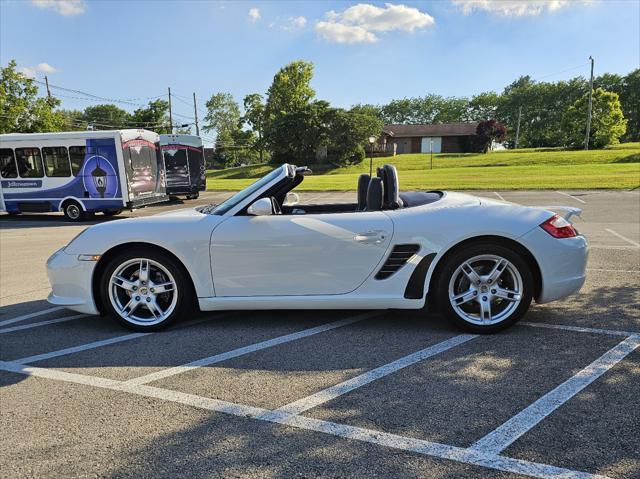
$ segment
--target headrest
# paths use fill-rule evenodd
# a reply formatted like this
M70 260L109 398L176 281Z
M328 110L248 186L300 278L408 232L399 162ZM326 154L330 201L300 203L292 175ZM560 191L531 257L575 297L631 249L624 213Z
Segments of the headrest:
M361 174L358 179L357 192L357 203L358 201L357 211L362 211L366 209L367 193L368 187L370 180L370 176L367 174Z
M367 191L367 204L366 211L378 211L382 209L383 201L383 190L382 179L375 177L370 179Z
M384 207L390 209L396 209L402 206L402 201L399 196L399 180L396 168L393 165L387 164L382 167L384 174L383 176L384 180Z

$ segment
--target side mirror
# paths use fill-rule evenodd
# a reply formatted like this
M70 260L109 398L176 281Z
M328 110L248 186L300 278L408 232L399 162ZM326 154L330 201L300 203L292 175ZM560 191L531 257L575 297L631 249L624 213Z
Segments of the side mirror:
M247 212L249 215L258 216L273 215L273 208L272 203L270 198L261 198L257 200L247 208Z
M293 206L299 203L299 196L297 193L289 192L286 196L284 203L285 205L289 206Z

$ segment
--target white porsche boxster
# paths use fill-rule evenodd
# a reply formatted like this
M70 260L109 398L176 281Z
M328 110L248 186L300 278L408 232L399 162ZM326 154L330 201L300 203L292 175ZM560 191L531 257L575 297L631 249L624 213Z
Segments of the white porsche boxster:
M359 176L357 204L297 204L293 191L311 170L284 164L220 204L98 224L88 228L48 259L47 267L52 289L48 302L85 313L109 315L131 329L142 331L158 330L178 319L188 317L197 306L200 310L261 309L418 309L433 305L462 328L481 333L495 332L513 324L525 314L533 298L539 304L561 299L579 290L585 281L588 241L576 231L569 218L581 210L567 207L530 207L446 191L400 192L396 169L390 164L378 169L375 177Z

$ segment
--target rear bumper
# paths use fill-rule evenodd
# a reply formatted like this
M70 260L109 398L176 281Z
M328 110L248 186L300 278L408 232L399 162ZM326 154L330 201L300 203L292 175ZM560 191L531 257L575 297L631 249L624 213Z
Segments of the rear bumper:
M519 239L533 254L537 261L541 272L541 289L536 301L541 304L564 298L579 291L585 282L589 246L585 237L581 235L572 238L556 239L540 228L536 228Z
M168 201L170 200L169 195L163 194L161 195L154 195L139 197L127 202L126 205L129 209Z
M92 278L96 263L92 261L79 261L77 255L66 254L62 248L52 255L47 262L47 273L52 290L47 299L49 303L71 309L85 314L99 314L93 297L92 286Z

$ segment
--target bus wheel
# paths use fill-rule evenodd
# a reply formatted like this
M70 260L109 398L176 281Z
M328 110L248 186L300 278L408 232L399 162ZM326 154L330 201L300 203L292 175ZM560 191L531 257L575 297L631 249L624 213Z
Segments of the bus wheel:
M83 221L86 217L86 215L79 203L73 200L70 200L65 202L62 208L65 218L69 221L76 222Z
M199 192L196 192L196 193L189 195L187 195L187 199L191 200L194 199L198 199L199 197Z
M122 213L122 209L118 209L116 210L104 210L103 213L106 216L116 216Z

